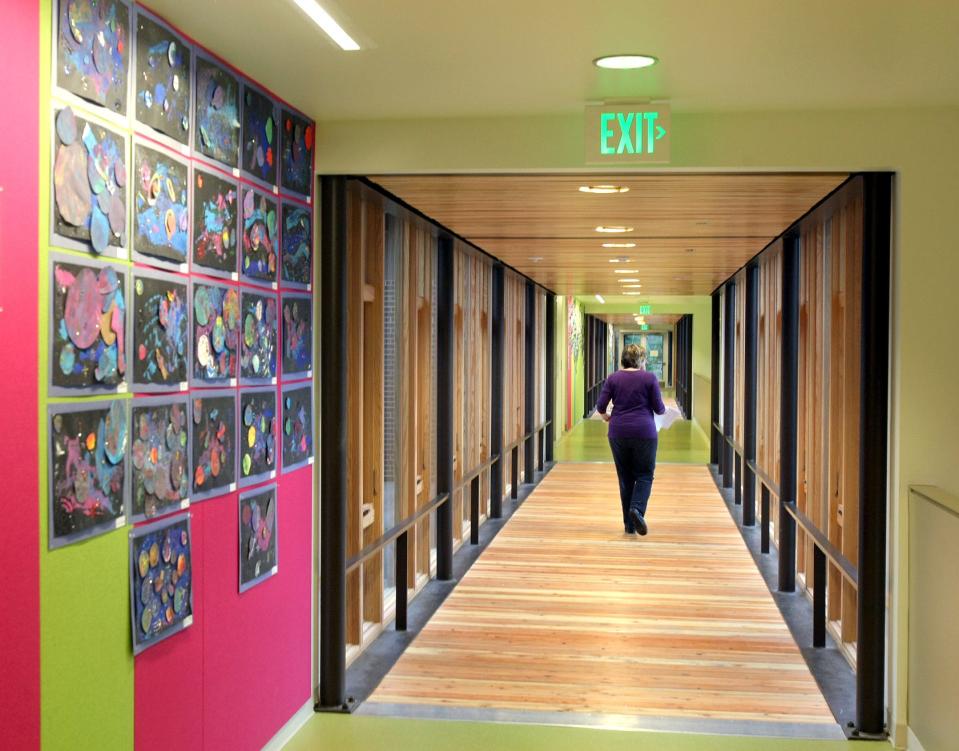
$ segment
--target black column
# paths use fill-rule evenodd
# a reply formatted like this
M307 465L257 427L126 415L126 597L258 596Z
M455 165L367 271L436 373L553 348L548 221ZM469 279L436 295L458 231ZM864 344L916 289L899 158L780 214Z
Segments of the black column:
M666 350L669 359L667 364L666 375L666 383L667 387L672 387L674 382L673 372L674 364L673 339L673 333L671 329L667 335L667 346Z
M757 378L759 283L759 265L754 263L747 268L746 276L745 323L744 339L745 353L744 391L744 435L743 484L743 525L750 526L755 524L756 509L755 496L755 474L748 463L756 460L757 428Z
M555 410L555 355L556 337L555 306L556 296L548 293L546 300L546 335L545 354L546 358L545 367L545 418L548 422L545 431L545 458L547 462L553 461L554 454L555 424L556 419Z
M874 173L863 176L864 223L863 234L861 331L860 462L859 468L860 490L858 620L856 721L860 734L883 735L885 721L884 688L886 565L887 464L889 361L890 236L892 175Z
M718 471L722 474L722 436L715 426L720 423L720 295L718 290L712 294L711 329L711 403L710 426L710 462L718 466Z
M505 458L502 453L503 441L503 374L504 352L503 322L504 312L504 267L500 264L495 264L492 269L491 290L491 388L490 415L490 455L499 459L491 465L490 476L490 491L491 497L490 514L492 518L502 518L502 510L504 467Z
M528 436L524 442L524 476L527 483L535 482L535 443L536 437L534 433L535 405L535 365L536 332L535 319L536 312L535 299L535 287L531 281L527 281L525 295L525 382L525 396L524 433Z
M798 234L792 233L785 236L783 242L782 289L781 397L780 432L780 507L778 528L779 536L779 591L795 592L796 564L796 522L784 507L786 503L795 503L797 495L797 454L798 353L800 276L800 239Z
M345 709L346 636L347 434L347 260L347 202L346 179L341 177L321 177L320 308L320 520L320 666L319 709Z
M446 235L438 238L437 259L437 343L436 348L437 368L436 443L437 469L437 494L453 493L453 467L454 445L453 429L454 397L454 252L452 239ZM437 577L440 581L453 579L453 513L451 500L438 507L436 513L437 535Z
M734 415L734 397L735 389L734 384L735 372L734 368L735 346L735 303L736 285L734 281L728 281L725 287L724 344L724 368L723 431L725 438L723 446L724 457L723 488L729 488L733 486L734 464L734 453L731 441L733 435Z

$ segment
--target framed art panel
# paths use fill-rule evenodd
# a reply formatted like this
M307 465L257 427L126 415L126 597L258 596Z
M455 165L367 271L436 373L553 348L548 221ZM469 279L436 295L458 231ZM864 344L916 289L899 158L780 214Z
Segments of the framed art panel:
M238 279L238 226L239 186L236 180L216 171L204 169L195 163L193 168L192 187L193 193L191 201L193 219L192 224L191 264L193 271L211 276L234 280Z
M49 487L49 547L53 549L124 526L126 522L125 500L127 488L128 426L128 399L88 400L82 403L54 404L48 407L49 452L48 459Z
M282 419L282 472L285 473L313 463L313 393L312 384L305 383L284 386L281 393Z
M134 140L133 175L133 199L132 258L144 263L186 272L191 221L189 209L190 168L189 162L160 147L155 148L136 136Z
M242 200L241 223L241 274L244 279L254 284L271 286L277 289L278 239L278 208L276 200L262 191L243 185L241 189Z
M186 40L152 14L137 6L135 17L135 37L134 114L137 122L183 146L189 146L192 121L191 83L192 79L192 51Z
M267 94L247 81L242 83L241 116L241 170L246 177L271 189L277 185L278 147L277 105Z
M128 341L132 342L132 381L134 390L140 392L186 390L190 373L189 361L190 351L190 316L189 281L187 277L139 268L133 268L131 332Z
M312 208L292 201L281 201L281 285L286 288L295 288L308 290L312 289L313 257L313 231Z
M270 485L240 494L238 502L239 538L239 592L243 592L277 573L278 563L277 484Z
M54 396L127 391L129 358L127 338L127 312L126 307L128 272L124 267L62 253L50 253L51 302L49 339L50 347L48 393Z
M312 373L312 298L309 294L284 293L281 300L282 314L282 373L284 378L295 377L310 377Z
M276 383L278 350L278 305L276 293L257 292L243 287L241 294L240 380L241 385L259 383Z
M239 350L239 334L240 304L238 287L230 285L193 279L191 283L192 289L193 319L191 343L192 370L191 385L236 385Z
M233 169L239 167L240 109L240 83L232 72L210 57L198 51L196 55L194 78L195 122L193 148L195 153L218 162L228 168Z
M191 503L236 490L237 449L237 429L236 422L237 392L232 389L198 390L192 394L191 427L191 445L193 473Z
M239 449L238 453L239 469L239 486L244 487L276 476L277 458L277 391L275 387L268 386L241 390L239 396Z
M193 624L192 551L192 532L189 513L183 513L131 529L129 546L131 625L133 649L135 655Z
M314 164L315 124L301 114L286 108L282 108L282 126L280 134L281 157L280 164L280 187L283 192L296 194L309 201L312 195L313 171Z
M139 521L188 507L189 503L191 478L188 413L188 395L179 395L133 399L131 403L131 441L132 485L130 514L133 521Z

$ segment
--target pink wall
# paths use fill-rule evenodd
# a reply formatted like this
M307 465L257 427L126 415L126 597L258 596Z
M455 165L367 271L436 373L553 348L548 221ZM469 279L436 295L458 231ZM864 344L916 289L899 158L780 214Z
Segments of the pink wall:
M237 492L192 505L195 621L191 627L142 653L135 661L135 740L137 751L180 749L238 750L261 748L311 696L311 657L312 485L309 466L278 477L278 573L240 595L238 591L238 545Z
M17 468L3 474L5 542L0 548L4 606L0 621L0 737L5 748L28 749L39 748L39 560L38 465L32 446L37 446L37 284L36 270L38 213L39 7L35 0L4 1L0 3L0 27L3 31L0 60L4 84L3 126L0 130L0 338L0 366L5 375L0 397L4 428L0 433L4 466Z

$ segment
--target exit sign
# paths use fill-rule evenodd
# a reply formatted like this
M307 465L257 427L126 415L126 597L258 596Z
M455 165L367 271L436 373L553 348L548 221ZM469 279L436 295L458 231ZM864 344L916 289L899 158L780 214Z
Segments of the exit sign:
M644 305L641 305L639 311L640 315L651 315L651 307L648 303Z
M641 328L641 330L645 331L649 330L649 325L647 324L642 324L640 328Z
M638 105L622 104L617 105L587 106L585 117L585 131L586 163L593 164L622 163L668 163L670 159L670 108L668 104L652 105Z

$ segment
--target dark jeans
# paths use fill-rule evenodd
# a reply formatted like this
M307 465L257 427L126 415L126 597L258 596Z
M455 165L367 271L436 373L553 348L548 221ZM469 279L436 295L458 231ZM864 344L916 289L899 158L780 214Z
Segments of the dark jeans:
M629 508L635 508L641 516L645 516L654 476L658 439L628 438L608 438L611 448L619 480L624 527L630 532L632 526L628 518Z

